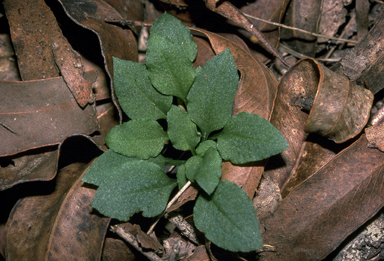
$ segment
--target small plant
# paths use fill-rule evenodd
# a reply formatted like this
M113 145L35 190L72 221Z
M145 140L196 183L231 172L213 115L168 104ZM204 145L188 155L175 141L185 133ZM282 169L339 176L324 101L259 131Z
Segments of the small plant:
M279 153L288 147L286 140L276 128L266 120L257 115L246 112L231 116L233 103L239 80L236 64L229 48L209 60L202 68L193 69L193 64L197 51L197 47L188 28L171 15L164 13L153 25L148 43L145 65L114 58L114 86L120 105L131 120L111 129L105 139L110 150L101 155L90 167L82 181L99 186L92 202L92 206L104 215L126 222L135 213L142 212L143 217L154 217L160 215L165 209L170 195L177 185L180 188L191 183L201 190L194 207L194 222L197 228L204 233L207 238L220 247L232 251L248 252L262 248L262 241L254 207L252 202L243 190L233 183L221 179L223 159L238 164L261 160ZM166 148L170 148L189 158L183 160L164 157L162 153ZM167 165L178 165L176 178L172 178L170 173L164 173L163 168Z

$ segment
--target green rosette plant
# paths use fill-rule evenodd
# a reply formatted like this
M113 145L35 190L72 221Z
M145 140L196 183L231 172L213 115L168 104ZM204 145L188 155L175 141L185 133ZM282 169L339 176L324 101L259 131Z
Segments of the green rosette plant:
M164 13L153 25L148 42L145 65L113 58L114 70L114 88L121 107L130 120L112 128L105 138L106 144L110 149L99 157L89 168L82 181L99 186L91 205L102 214L123 221L128 221L133 214L141 212L144 217L154 217L160 215L165 209L170 196L176 187L181 188L190 184L200 189L194 208L194 222L196 227L205 234L206 238L222 248L232 251L248 252L262 248L262 241L255 210L251 200L241 188L227 180L221 180L223 159L237 165L261 160L279 153L288 148L287 142L280 132L269 122L257 115L245 112L232 116L232 108L239 81L238 71L233 57L229 49L217 54L201 68L193 69L193 63L197 53L197 47L188 28L171 15ZM172 146L174 150L191 157L181 160L163 156L164 146ZM163 171L165 165L178 165L176 178Z

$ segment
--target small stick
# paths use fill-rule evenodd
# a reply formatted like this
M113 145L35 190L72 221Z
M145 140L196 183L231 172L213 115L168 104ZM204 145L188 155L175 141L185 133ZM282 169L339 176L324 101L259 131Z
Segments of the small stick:
M339 37L341 38L332 37L324 35L311 32L298 28L289 26L282 24L270 21L260 18L248 14L244 14L244 16L260 21L268 24L275 25L279 27L281 27L292 30L297 31L304 33L309 34L313 36L330 39L333 40L355 44L359 43L358 42L353 40L346 39Z
M179 191L172 199L167 205L165 211L164 209L163 213L158 216L156 220L151 226L148 231L147 234L151 234L154 228L158 222L165 213L174 203L185 191L191 184L191 181L188 181Z
M108 23L119 24L123 26L128 26L145 27L149 27L153 26L153 23L145 22L141 21L127 20L118 20L107 18L104 21Z

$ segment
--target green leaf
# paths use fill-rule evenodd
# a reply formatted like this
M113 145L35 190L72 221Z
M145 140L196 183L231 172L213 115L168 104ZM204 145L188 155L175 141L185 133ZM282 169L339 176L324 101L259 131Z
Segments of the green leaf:
M289 146L282 134L268 121L257 115L246 112L242 112L230 118L217 140L217 148L224 160L229 160L235 164L241 164L253 161L258 161L279 153L288 148Z
M217 144L216 142L211 140L206 140L208 141L201 142L196 149L196 154L202 157L209 148L213 148L215 149L217 148Z
M197 131L197 127L190 119L187 112L177 106L172 105L172 106L167 115L168 130L167 133L171 142L174 148L185 151L188 150L192 150L192 152L200 140L200 137Z
M181 48L192 63L195 59L197 54L197 46L193 39L193 37L188 27L186 26L179 20L173 16L165 12L154 22L154 23L150 31L151 35L160 35L165 38L170 42L179 44Z
M155 157L151 158L148 159L148 161L152 162L158 165L162 168L163 168L168 165L177 165L177 166L185 163L187 161L183 160L177 160L169 158L164 157L162 154L160 154Z
M185 164L181 165L180 165L177 170L177 174L176 174L178 185L179 191L187 182L186 173L186 169Z
M132 119L151 119L149 120L165 119L168 111L172 103L172 96L167 96L160 93L151 85L145 65L143 65L130 61L121 60L117 58L113 57L114 81L114 87L119 103L126 114Z
M221 180L214 193L210 196L201 194L196 201L194 209L194 221L197 228L205 234L208 239L218 246L224 249L235 252L250 252L262 248L263 245L255 210L252 202L244 191L235 184L225 180Z
M98 157L88 169L84 175L81 181L99 186L103 183L109 178L108 173L114 173L125 164L135 161L140 160L136 158L131 158L115 152L110 149Z
M213 131L222 129L231 116L234 98L237 90L239 78L238 77L237 68L229 49L228 49L211 58L198 73L187 97L187 110L192 121L196 123L201 130L203 135L203 140L206 140L209 134Z
M192 62L196 58L197 46L193 40L190 31L187 26L183 25L180 21L171 15L165 13L155 21L151 30L148 41L146 57L146 65L148 69L150 79L152 83L159 92L168 95L172 95L181 98L185 103L187 94L195 78L195 73Z
M121 221L128 221L133 214L142 211L143 217L153 217L159 215L165 208L170 194L177 184L175 180L170 178L161 170L160 166L147 161L139 160L124 164L118 168L105 173L108 177L105 182L100 185L96 192L91 205L101 213L112 218L115 218Z
M186 175L188 179L192 181L196 181L199 185L206 193L210 194L214 191L218 184L221 177L222 171L222 160L217 150L213 148L209 148L205 153L203 157L199 156L194 156L189 159L185 164L186 170Z
M108 147L117 152L127 156L142 159L146 159L157 156L161 151L165 143L168 139L167 135L159 124L159 123L153 120L131 120L120 125L113 127L106 136L105 140Z

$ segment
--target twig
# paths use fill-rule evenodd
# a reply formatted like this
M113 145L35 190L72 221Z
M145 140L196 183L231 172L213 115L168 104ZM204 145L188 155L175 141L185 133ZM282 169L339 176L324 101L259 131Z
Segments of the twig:
M128 26L145 27L149 27L153 26L153 23L145 22L141 21L127 20L119 20L107 18L104 21L108 23L119 24L123 26Z
M249 32L254 36L258 38L262 45L272 54L276 57L284 64L288 67L290 67L289 63L285 60L277 50L269 41L258 28L255 27L251 21L247 18L245 16L241 11L228 1L224 1L218 4L219 1L213 0L205 0L205 4L208 9L219 14L224 17L231 20L233 23Z
M285 45L281 43L280 42L279 47L280 47L285 51L290 54L300 59L307 58L312 58L310 57L309 57L293 50ZM321 62L336 62L340 60L342 58L327 58L329 59L321 58L314 58L317 60Z
M165 213L174 203L185 191L191 184L191 181L188 181L179 191L172 199L168 204L162 214L159 215L156 220L151 226L148 231L147 234L151 234L154 228L158 222Z
M340 38L332 37L307 31L299 28L293 27L278 23L270 21L260 18L251 15L245 14L244 15L244 16L260 21L265 23L274 25L288 29L298 31L304 33L309 34L313 36L335 40L350 43L356 44L358 43L357 41Z
M383 121L384 119L384 106L383 106L371 117L370 124L373 125L377 125Z

